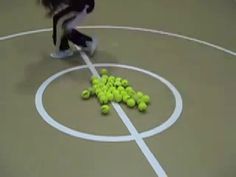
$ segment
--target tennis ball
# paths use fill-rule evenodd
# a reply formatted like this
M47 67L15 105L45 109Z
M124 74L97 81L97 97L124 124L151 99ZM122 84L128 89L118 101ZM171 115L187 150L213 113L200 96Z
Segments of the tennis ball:
M131 98L127 100L127 103L128 107L132 108L135 107L136 102L135 101L135 100Z
M127 94L131 96L132 97L137 93L133 90L129 91L127 91Z
M115 81L114 86L118 87L121 86L121 81Z
M121 83L123 87L127 87L129 84L128 80L124 79L121 81Z
M113 101L114 97L112 93L111 92L107 92L106 95L106 96L109 101Z
M105 93L102 91L100 91L97 95L98 98L102 98L100 97L105 96Z
M98 79L100 79L96 76L92 76L91 79L91 81Z
M150 102L150 97L147 95L143 95L145 96L141 97L141 100L147 104L151 103Z
M115 87L111 86L113 87L110 87L110 91L114 94L114 92L118 92Z
M97 96L101 93L102 93L102 89L101 88L97 88L95 91L95 92Z
M122 98L124 103L128 103L127 102L130 97L127 93L126 95L123 95Z
M93 79L92 82L93 85L95 85L99 84L100 80L98 79Z
M84 90L81 95L82 98L85 99L85 100L90 98L90 91L88 90Z
M119 86L119 87L116 89L120 92L125 90L123 86Z
M107 104L108 102L108 97L107 99L106 95L101 95L99 98L99 102L102 104Z
M128 95L126 91L124 91L124 90L119 93L123 96Z
M118 93L116 94L114 94L114 98L115 102L120 103L122 100L122 96Z
M103 114L107 115L110 111L110 106L108 105L102 105L101 108L102 115Z
M101 78L102 81L106 83L107 83L109 77L107 75L103 75Z
M116 76L115 81L121 82L122 80L122 78L121 77L117 77Z
M108 81L110 82L114 82L115 81L115 77L113 76L109 76Z
M147 104L143 102L141 102L138 104L138 108L140 112L145 112L147 109Z
M125 87L127 88L125 89L127 92L134 91L134 90L131 86L127 86L129 87Z
M143 93L139 91L138 93L137 91L137 95L139 99L140 98L144 95Z
M108 70L104 68L100 70L100 74L103 75L107 75L108 74Z
M117 90L113 90L112 93L114 95L121 93Z

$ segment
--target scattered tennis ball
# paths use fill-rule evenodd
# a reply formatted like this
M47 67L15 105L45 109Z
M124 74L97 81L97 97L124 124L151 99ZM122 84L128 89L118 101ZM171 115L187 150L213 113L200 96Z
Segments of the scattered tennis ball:
M117 90L113 90L112 93L114 96L118 94L119 94L121 93Z
M97 95L98 98L102 98L100 97L105 96L105 93L102 91L100 91Z
M100 70L100 74L103 75L108 75L108 70L104 68Z
M84 90L81 95L82 98L86 100L90 98L90 91L88 90Z
M141 98L144 94L142 92L138 91L137 94L138 98Z
M115 81L115 77L113 76L109 76L108 81L110 82L114 82Z
M131 96L132 97L137 93L133 90L129 91L127 91L127 94Z
M93 85L99 84L100 80L99 82L99 79L93 79L92 82Z
M120 77L116 77L115 81L117 81L121 82L122 80L122 78Z
M135 107L136 103L134 99L131 98L127 100L127 103L128 107L132 108Z
M107 92L106 94L106 98L107 97L109 101L113 101L114 97L112 93L111 92Z
M119 93L123 96L128 95L126 91L124 91L124 90Z
M127 87L129 84L128 80L124 79L121 81L121 83L123 87Z
M120 86L116 89L121 92L125 90L126 89L122 86Z
M122 96L118 93L116 94L114 94L114 98L115 102L120 103L122 100Z
M147 109L147 104L143 102L141 102L138 104L138 108L140 112L145 112Z
M132 87L130 86L128 86L128 88L127 86L125 90L128 92L134 91Z
M101 109L102 114L106 114L104 115L109 114L110 110L110 106L108 105L103 105L102 104Z
M121 86L121 82L119 81L115 81L114 85L117 87Z
M92 76L90 80L92 84L93 80L98 80L100 79L96 76Z
M150 97L147 95L143 95L145 96L141 97L141 100L147 104L151 103L150 102Z
M102 104L107 104L108 102L108 97L107 99L106 95L101 95L99 98L99 102Z
M122 98L124 103L128 103L127 102L130 97L127 93L126 95L123 95Z

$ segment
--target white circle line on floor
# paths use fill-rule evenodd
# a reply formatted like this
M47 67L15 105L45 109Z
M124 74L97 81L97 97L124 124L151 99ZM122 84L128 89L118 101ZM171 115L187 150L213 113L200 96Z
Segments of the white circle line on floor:
M103 136L91 134L86 133L75 130L74 130L63 125L58 122L48 114L43 104L43 96L45 91L50 84L55 80L63 75L68 73L71 72L82 69L86 69L89 67L86 65L82 65L84 66L79 66L67 69L53 75L45 81L42 84L39 88L36 94L35 99L35 104L38 111L42 118L50 125L60 131L71 136L88 140L102 142L123 142L130 141L134 140L134 137L130 135L120 136ZM158 80L167 86L172 93L175 99L175 106L176 106L171 116L163 123L161 125L147 131L145 131L139 134L141 138L147 138L160 133L171 127L178 119L180 116L182 112L183 106L183 102L180 94L176 88L168 81L162 77L156 74L146 70L132 66L118 64L114 64L110 63L108 64L92 64L96 67L116 67L128 69L140 72L150 76Z

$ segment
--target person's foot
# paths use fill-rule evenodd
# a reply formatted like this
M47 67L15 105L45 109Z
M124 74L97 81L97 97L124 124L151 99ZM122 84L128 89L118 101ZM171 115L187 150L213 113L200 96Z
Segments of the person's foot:
M70 49L62 51L52 53L49 55L53 58L58 59L63 59L71 56L75 53Z
M95 37L92 37L92 41L88 41L86 42L87 46L87 47L82 50L86 51L90 56L93 56L97 48L98 41L97 40Z

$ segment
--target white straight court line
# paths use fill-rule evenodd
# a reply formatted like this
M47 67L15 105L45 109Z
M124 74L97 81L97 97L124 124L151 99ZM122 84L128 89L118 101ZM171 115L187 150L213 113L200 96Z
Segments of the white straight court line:
M139 147L142 152L145 156L149 163L152 167L158 177L168 177L166 173L162 167L145 142L141 136L124 111L119 104L115 103L112 103L112 105L118 114L122 121L125 125L129 131L132 136L133 136L135 141ZM80 51L80 54L86 64L93 75L100 77L96 69L92 63L87 55L82 50L81 52L80 49L77 45L76 47L78 51Z

